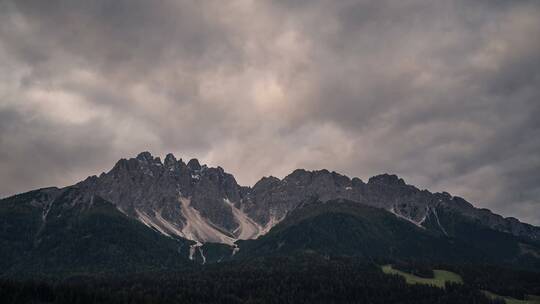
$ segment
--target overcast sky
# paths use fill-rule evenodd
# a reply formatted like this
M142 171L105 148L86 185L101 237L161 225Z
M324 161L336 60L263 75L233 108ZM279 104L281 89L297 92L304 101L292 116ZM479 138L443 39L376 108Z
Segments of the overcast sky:
M383 172L398 174L411 184L434 191L446 191L501 214L540 225L540 1L453 0L293 1L177 1L155 0L108 1L0 0L0 197L44 186L64 186L110 169L119 158L133 157L145 149L162 158L168 151L185 160L193 157L234 174L241 185L251 185L263 176L273 175L282 178L296 168L333 170L364 179Z

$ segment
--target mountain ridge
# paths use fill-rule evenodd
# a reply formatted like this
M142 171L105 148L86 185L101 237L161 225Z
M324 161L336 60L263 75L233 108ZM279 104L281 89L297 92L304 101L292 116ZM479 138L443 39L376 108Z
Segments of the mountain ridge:
M0 256L5 275L17 273L92 272L155 270L193 265L269 256L317 254L323 257L328 255L397 260L404 259L425 259L436 262L504 264L510 267L540 269L540 228L479 209L463 199L446 193L432 193L408 184L396 175L382 174L370 178L367 182L326 170L309 171L300 168L283 178L263 177L252 187L240 186L233 176L220 167L208 167L194 158L187 163L168 153L163 162L146 151L133 158L119 160L109 171L63 188L51 187L34 190L0 200Z
M95 194L115 205L121 212L166 235L176 235L199 243L215 242L233 245L236 240L255 238L267 232L309 197L323 201L345 199L384 209L420 227L427 218L434 218L441 233L447 234L438 217L437 211L446 208L459 212L493 229L534 241L540 241L540 228L511 217L505 218L486 209L478 209L462 198L443 192L433 193L408 184L397 175L385 173L371 177L367 183L356 177L351 178L333 171L296 169L282 179L273 176L263 177L251 187L239 185L232 174L227 173L219 166L215 168L200 164L196 158L185 163L170 153L165 156L164 161L145 151L132 158L119 160L110 171L91 176L80 182L60 189L53 187L34 190L52 193L72 188L79 188L81 195L75 201L88 202ZM45 215L47 207L46 202L43 211Z

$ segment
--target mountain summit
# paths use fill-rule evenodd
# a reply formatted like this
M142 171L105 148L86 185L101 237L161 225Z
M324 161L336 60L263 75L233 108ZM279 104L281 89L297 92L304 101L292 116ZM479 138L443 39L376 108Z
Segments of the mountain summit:
M134 158L119 160L110 171L99 176L92 176L72 186L54 191L59 193L76 188L80 196L75 199L80 204L87 204L95 195L113 204L119 211L168 236L178 236L202 243L211 242L231 244L240 239L253 239L268 231L307 199L316 198L322 202L337 199L345 199L388 210L396 216L424 228L434 229L444 234L450 233L441 223L440 213L457 213L481 223L493 229L531 240L540 240L540 228L520 222L513 218L504 218L485 209L478 209L460 197L454 197L446 193L432 193L406 184L404 180L395 175L383 174L371 177L366 184L358 178L351 178L329 170L307 171L299 168L281 180L274 177L264 177L252 187L239 186L233 175L224 171L221 167L213 168L200 164L197 159L191 159L187 164L170 153L166 155L164 162L149 152L141 152ZM436 223L435 227L427 227L431 219ZM50 207L49 201L43 205Z
M352 236L364 238L375 233L399 240L392 227L379 223L372 227L373 220L359 214L372 214L385 223L390 218L405 224L388 224L409 227L407 236L416 235L414 242L424 239L443 244L437 248L465 248L470 244L492 239L502 242L511 241L507 247L512 249L503 258L509 262L524 254L530 257L540 256L540 228L495 214L486 209L478 209L462 198L445 193L434 193L414 187L395 175L383 174L370 178L367 184L358 178L352 178L326 170L310 171L298 169L282 179L265 176L252 187L239 186L233 175L224 171L221 167L213 168L192 159L187 163L171 154L167 154L164 161L148 152L142 152L134 158L119 160L110 171L99 176L91 176L77 184L60 189L54 188L41 189L0 200L0 217L5 221L2 239L9 240L12 233L20 233L22 228L27 238L16 246L9 242L5 245L13 247L14 256L19 256L18 245L25 252L33 252L47 243L46 233L50 227L69 229L78 226L68 221L60 224L59 220L76 218L81 221L88 218L85 214L95 215L97 211L115 215L116 222L113 226L123 227L135 235L144 227L168 241L162 242L170 247L170 240L179 240L181 244L191 243L178 249L186 258L207 260L202 250L215 243L223 244L232 250L228 257L242 249L242 256L267 252L282 253L278 248L308 248L296 234L292 237L298 243L291 247L282 247L282 241L276 241L277 236L291 238L282 227L297 227L305 218L305 212L313 210L311 202L328 203L330 207L318 208L317 216L324 216L322 211L331 214L344 214L343 217L332 217L333 221L343 218L356 217L354 227L371 226ZM307 235L310 240L320 236L337 224L314 217L313 223L325 223L312 235ZM395 244L386 243L379 252L396 250ZM117 241L99 239L98 243L109 242L114 249ZM348 201L345 214L340 206L339 201ZM266 249L262 250L250 240L255 239ZM279 233L267 235L277 224ZM97 236L91 230L82 236ZM340 225L339 235L348 227ZM482 246L489 249L492 244L488 242ZM303 234L313 230L307 226ZM58 245L49 249L58 252ZM372 211L364 207L374 208L380 211ZM343 253L352 253L348 247ZM83 233L77 229L73 235ZM438 252L432 245L429 250ZM338 242L335 249L343 245ZM353 210L357 204L360 209Z

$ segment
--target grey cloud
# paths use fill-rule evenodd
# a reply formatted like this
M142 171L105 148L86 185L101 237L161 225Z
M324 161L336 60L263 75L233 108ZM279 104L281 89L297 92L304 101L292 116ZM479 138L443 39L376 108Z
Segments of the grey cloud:
M235 174L241 183L252 184L263 175L283 176L298 167L325 168L364 178L383 172L394 172L420 187L461 195L479 206L540 225L540 139L540 102L540 5L535 1L425 1L417 0L395 1L182 1L5 1L0 2L0 69L8 72L0 76L0 195L6 195L45 185L66 185L111 167L115 160L145 150L162 155L170 151L183 158L198 157L213 165L220 165Z

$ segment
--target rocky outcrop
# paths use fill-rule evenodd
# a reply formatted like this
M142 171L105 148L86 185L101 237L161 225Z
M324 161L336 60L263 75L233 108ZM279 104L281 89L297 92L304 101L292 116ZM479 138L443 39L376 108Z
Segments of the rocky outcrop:
M134 158L119 160L110 171L99 176L92 176L81 182L63 189L51 188L38 190L40 195L32 195L32 204L42 207L44 216L49 212L53 199L72 189L71 204L90 204L96 196L112 203L123 213L166 235L184 237L200 243L213 242L232 244L237 240L255 238L265 233L286 217L288 213L309 201L328 201L338 199L345 199L388 210L396 216L425 229L433 229L440 233L448 235L458 230L445 228L453 221L449 214L459 214L472 221L493 229L511 234L527 240L540 241L540 228L523 223L513 218L504 218L485 209L478 209L463 199L446 193L434 193L406 184L404 180L395 175L383 174L372 177L366 183L358 178L352 178L327 170L309 171L298 169L282 179L274 177L264 177L252 187L243 187L237 184L234 176L224 171L221 167L213 168L200 164L197 159L190 159L187 164L168 153L163 161L147 152L142 152ZM25 198L24 193L16 197Z
M120 211L165 234L193 238L197 241L224 241L221 237L226 238L234 239L236 230L241 225L236 221L231 207L224 199L237 203L241 200L241 188L236 182L233 176L224 172L222 168L209 168L205 165L201 166L195 158L185 164L182 159L178 160L172 154L168 154L162 164L159 157L154 157L148 152L142 152L136 158L122 159L108 172L97 177L93 176L73 186L80 189L87 201L92 195L97 195L115 204ZM198 215L198 226L208 229L213 228L210 232L191 235L190 216ZM190 235L186 235L184 228L190 229ZM212 234L220 234L220 237L209 236Z
M478 209L462 198L452 196L446 192L440 193L433 193L427 190L421 190L413 186L406 184L404 180L395 175L385 174L374 176L366 183L357 178L352 179L334 172L330 172L326 170L310 171L300 169L295 171L281 180L273 177L266 177L258 181L242 201L244 208L251 217L263 225L271 226L285 217L287 213L295 209L306 199L315 198L323 202L335 199L345 199L388 210L395 215L425 229L423 223L428 217L438 224L433 228L444 234L448 234L442 222L451 222L452 219L442 219L438 211L447 210L452 212L442 212L445 214L458 213L473 221L498 231L506 232L527 240L540 241L540 228L521 222L514 218L505 218L486 209Z

